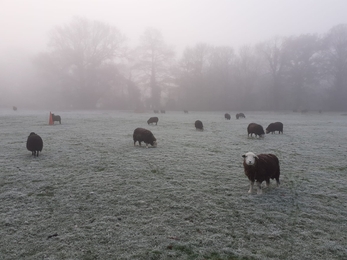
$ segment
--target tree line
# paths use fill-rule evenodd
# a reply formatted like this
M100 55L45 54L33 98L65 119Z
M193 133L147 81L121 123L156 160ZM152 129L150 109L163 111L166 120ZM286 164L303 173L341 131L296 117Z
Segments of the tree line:
M347 24L336 25L323 35L305 34L296 36L276 37L252 46L246 45L236 50L230 46L213 46L206 43L200 43L186 48L181 56L177 58L173 47L166 43L161 32L153 28L147 29L141 37L138 46L130 48L124 34L114 26L97 21L93 21L75 16L69 24L53 28L49 36L47 51L37 54L33 60L36 70L35 85L36 89L35 94L40 93L45 99L41 101L45 107L77 109L133 109L137 111L143 111L147 109L204 110L220 110L224 111L239 110L347 110Z

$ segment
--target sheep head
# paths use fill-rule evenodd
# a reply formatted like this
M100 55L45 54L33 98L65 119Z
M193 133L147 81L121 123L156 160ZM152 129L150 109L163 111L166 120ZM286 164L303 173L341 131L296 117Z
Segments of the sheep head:
M255 165L256 161L256 159L259 159L257 155L252 152L248 152L245 154L241 156L244 158L244 162L248 165L251 166Z

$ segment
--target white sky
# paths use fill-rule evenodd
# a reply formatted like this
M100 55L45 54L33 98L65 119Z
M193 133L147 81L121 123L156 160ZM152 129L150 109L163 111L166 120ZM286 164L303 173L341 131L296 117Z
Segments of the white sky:
M161 31L166 43L175 47L176 51L181 51L188 46L193 46L197 43L202 42L218 46L225 45L237 48L245 44L250 45L267 40L277 35L282 36L298 35L305 33L326 33L332 26L342 23L347 23L347 0L0 0L0 52L10 48L34 51L43 51L46 45L48 32L56 25L68 24L73 16L81 16L93 20L98 20L115 26L124 33L132 44L136 44L138 39L147 27L153 27Z

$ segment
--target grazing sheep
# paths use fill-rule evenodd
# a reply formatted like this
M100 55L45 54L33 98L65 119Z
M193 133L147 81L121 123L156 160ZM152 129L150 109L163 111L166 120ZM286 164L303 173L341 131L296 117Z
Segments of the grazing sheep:
M224 117L225 115L225 119L230 120L231 118L231 117L229 113L225 113Z
M159 110L153 110L154 113L159 113Z
M248 138L250 133L251 134L251 138L254 133L256 138L257 134L260 137L265 134L263 127L261 125L254 123L250 123L247 128L248 134Z
M154 123L156 123L157 126L158 121L158 117L150 117L147 122L149 124L147 125Z
M245 175L247 176L250 182L250 188L248 193L252 193L254 184L255 181L258 187L257 194L262 194L261 183L266 180L266 186L268 187L270 183L270 179L276 179L277 186L281 185L279 179L280 173L279 159L275 155L271 154L262 154L256 155L252 152L248 152L242 156L244 159L243 163Z
M141 142L143 142L146 144L146 148L148 148L148 144L151 144L151 146L156 147L157 145L156 139L152 133L152 132L146 129L142 128L136 128L134 131L133 135L134 145L135 147L135 143L138 141L140 146L141 146Z
M33 153L31 154L38 157L39 156L39 152L41 152L43 148L43 141L41 137L33 132L31 132L27 139L26 148Z
M188 110L184 110L184 113L188 114Z
M61 123L61 117L58 115L54 115L52 112L51 116L52 114L52 120L54 125L54 121L59 121L60 125Z
M271 132L272 134L276 132L277 131L279 131L279 135L282 132L283 135L283 123L279 122L274 122L276 123L270 123L268 127L266 129L266 134L269 134Z
M160 113L165 113L167 111L163 110L160 110Z
M195 126L196 130L203 130L203 124L200 120L196 120L195 122Z
M236 115L236 119L242 118L246 118L245 117L244 113L237 113Z

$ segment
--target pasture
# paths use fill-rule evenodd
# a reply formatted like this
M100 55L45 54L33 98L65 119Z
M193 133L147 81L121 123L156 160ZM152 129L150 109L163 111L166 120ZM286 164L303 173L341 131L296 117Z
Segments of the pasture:
M339 113L245 112L246 118L236 120L234 112L230 112L231 120L224 120L224 112L167 111L160 115L158 125L147 125L147 121L154 113L137 114L125 111L52 111L61 116L62 124L48 125L49 111L23 111L1 110L0 115L0 233L0 259L211 259L215 260L282 259L318 260L347 259L347 117ZM243 171L241 155L249 151L257 153L274 153L280 160L281 173L280 177L281 185L278 189L273 179L268 189L263 182L263 195L248 194L249 182ZM284 125L284 134L268 134L262 139L247 137L247 125L253 121L266 128L268 124L280 120ZM152 131L158 142L158 148L133 147L132 132L138 127L143 127ZM42 153L36 159L26 148L26 139L30 132L38 133L44 141ZM205 131L196 131L194 125L196 119L203 121Z

